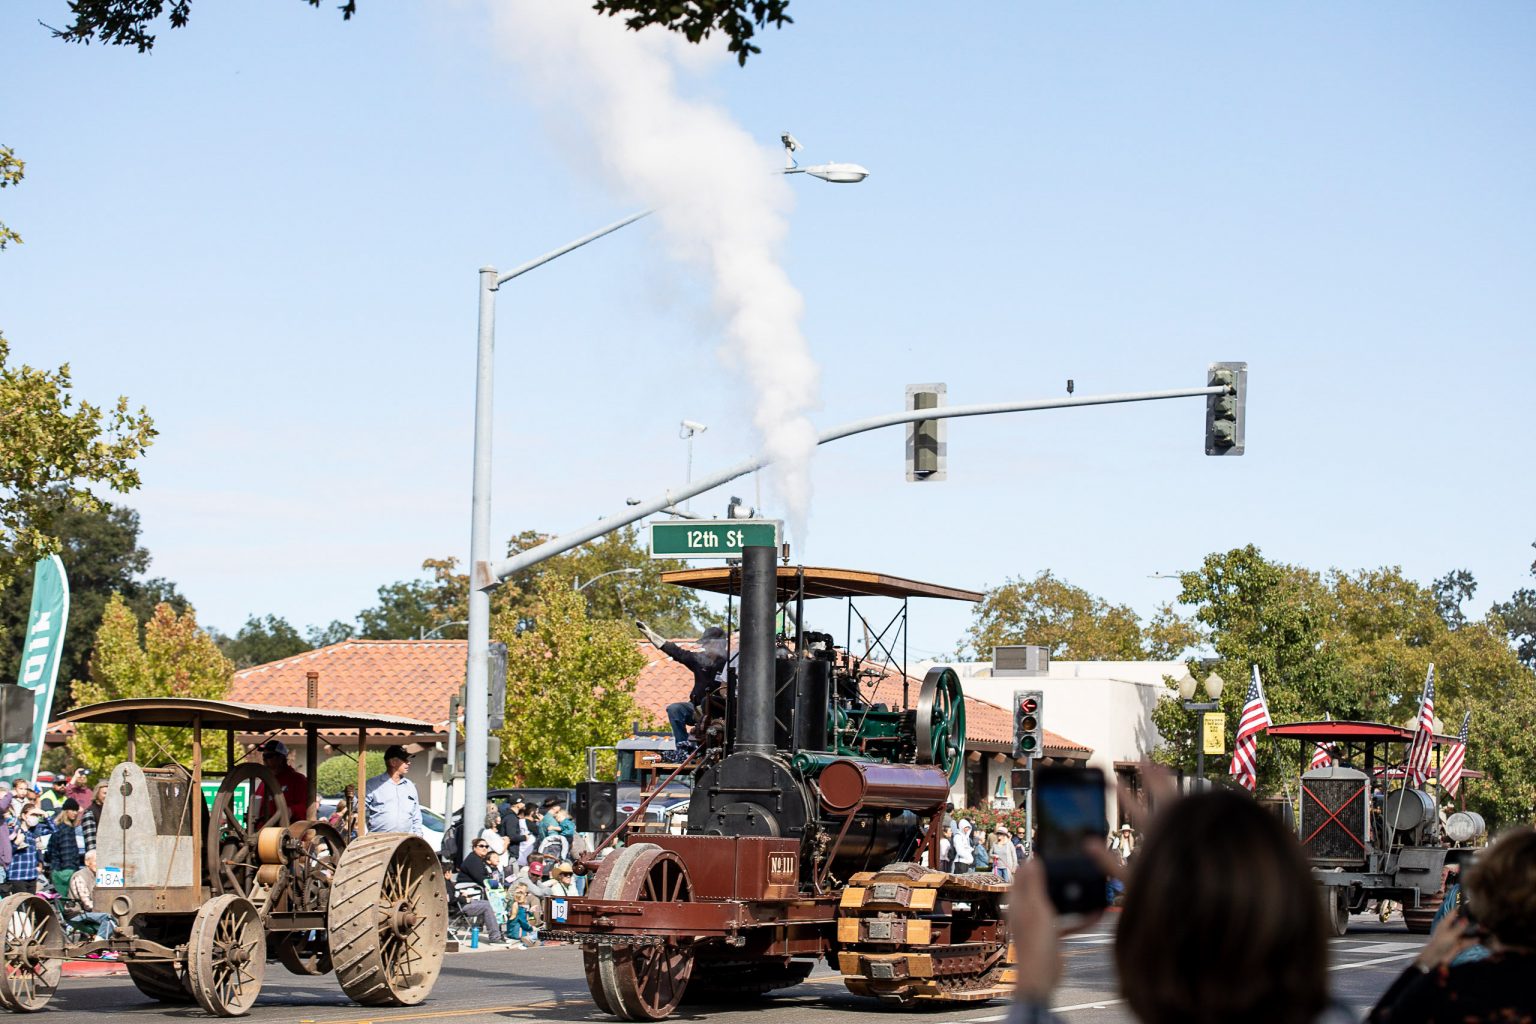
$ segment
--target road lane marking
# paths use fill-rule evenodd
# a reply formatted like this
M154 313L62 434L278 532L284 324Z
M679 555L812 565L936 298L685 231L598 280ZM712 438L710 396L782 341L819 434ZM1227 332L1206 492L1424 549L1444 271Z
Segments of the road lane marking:
M1342 950L1353 954L1366 953L1394 953L1412 950L1416 952L1423 946L1419 943L1395 941L1385 942L1368 942Z
M1356 969L1389 962L1410 959L1416 956L1418 952L1412 952L1380 957L1373 959L1328 966L1329 972Z

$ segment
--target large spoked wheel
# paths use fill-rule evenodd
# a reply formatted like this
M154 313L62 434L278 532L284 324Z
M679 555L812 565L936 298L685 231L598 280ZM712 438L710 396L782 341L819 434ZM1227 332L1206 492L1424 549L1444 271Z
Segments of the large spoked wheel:
M362 1005L415 1005L428 997L440 971L447 938L447 891L436 855L419 836L395 833L373 833L346 845L332 878L327 915L330 952L339 983L348 996Z
M193 924L187 952L187 977L196 1002L210 1014L226 1017L243 1015L249 1011L260 992L265 972L265 934L259 915L249 901L239 896L227 894L215 898L199 910Z
M597 952L597 986L593 988L594 1001L607 1012L629 1021L657 1021L668 1017L682 1000L691 974L694 959L691 943L668 939L650 944L600 948ZM691 903L691 886L686 868L680 857L653 844L643 843L627 847L607 861L594 879L593 888L602 893L601 899L641 902Z
M952 786L958 782L964 767L965 729L965 707L958 675L951 668L940 667L929 670L921 686L916 715L917 757L918 763L935 765L944 770Z
M54 958L63 948L62 924L50 904L38 896L23 893L9 896L0 901L0 946L3 950L4 972L0 979L0 1006L15 1012L30 1012L40 1010L48 1003L57 987L61 976L61 960Z
M259 892L263 888L257 877L261 864L258 849L258 836L263 828L287 828L289 821L288 809L275 776L261 764L239 764L226 774L215 796L210 814L205 843L205 854L210 882L214 893L241 896L254 904L264 902ZM261 815L255 788L259 782L264 794L270 797L275 809L267 815ZM248 783L249 802L243 813L237 813L236 802L237 792L242 783Z

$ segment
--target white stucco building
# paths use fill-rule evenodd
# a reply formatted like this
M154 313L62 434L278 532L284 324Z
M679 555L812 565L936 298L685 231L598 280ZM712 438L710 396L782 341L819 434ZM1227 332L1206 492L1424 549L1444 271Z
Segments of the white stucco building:
M913 673L920 676L933 664L948 664L959 674L965 694L1011 709L1015 690L1034 689L1042 691L1042 726L1063 735L1092 750L1086 764L1102 769L1109 781L1122 780L1134 790L1140 787L1139 765L1162 742L1151 717L1157 701L1177 696L1166 684L1165 676L1177 678L1186 670L1183 661L1052 661L1043 673L1031 675L995 675L992 661L952 663L922 663ZM1110 793L1110 817L1113 824L1118 819L1114 790Z

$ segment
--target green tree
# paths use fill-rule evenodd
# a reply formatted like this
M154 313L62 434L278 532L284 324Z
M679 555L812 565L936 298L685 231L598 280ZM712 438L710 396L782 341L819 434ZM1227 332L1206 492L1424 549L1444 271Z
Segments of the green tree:
M1517 589L1508 601L1496 603L1491 610L1500 620L1521 661L1530 668L1536 669L1536 589L1526 587ZM1536 576L1536 562L1532 562L1530 569L1531 575Z
M993 646L1026 643L1048 647L1053 659L1080 660L1138 660L1148 657L1167 658L1176 656L1199 638L1196 630L1165 605L1145 633L1136 612L1127 605L1114 605L1057 577L1047 569L1029 580L1014 578L988 591L977 609L965 643L970 657L988 657Z
M687 567L681 560L651 559L637 528L628 526L517 574L492 592L492 616L516 621L523 630L534 626L541 611L540 582L547 573L564 574L570 586L597 580L581 591L592 618L623 622L632 632L634 619L646 620L655 630L670 636L694 636L714 618L693 591L661 583L661 573ZM404 639L429 634L452 639L464 638L469 582L453 557L423 562L431 578L397 582L378 589L378 603L358 615L358 636L369 639ZM509 540L507 554L514 555L545 541L550 535L526 530Z
M284 618L269 614L263 618L252 615L233 637L226 636L210 632L222 653L239 669L281 660L311 649L312 645Z
M54 704L55 713L72 706L72 681L86 678L94 640L107 602L112 593L119 593L139 620L147 619L158 603L167 602L182 612L188 604L169 580L144 577L151 562L150 553L139 544L139 515L131 509L104 503L95 511L81 511L70 507L64 491L53 492L60 506L53 520L70 586L70 607ZM15 666L20 654L20 640L25 629L31 601L30 586L15 585L0 591L0 666Z
M109 411L75 399L68 364L53 371L8 363L9 343L0 335L0 591L8 587L26 567L60 549L59 519L66 510L98 512L103 504L88 487L93 484L125 493L139 486L140 476L132 464L149 446L155 434L151 420L142 408L133 413L125 396Z
M630 634L621 624L589 618L583 594L574 592L572 578L559 572L544 573L536 597L541 610L534 624L527 628L512 610L493 619L493 638L508 644L508 688L505 727L501 730L502 760L490 777L493 785L569 786L584 776L586 746L611 745L630 733L634 722L649 719L634 697L637 676L645 662Z
M737 55L738 63L744 65L749 54L762 52L752 41L755 29L792 23L786 12L790 0L694 0L686 4L649 0L596 0L592 9L610 16L623 14L627 27L636 30L658 24L697 43L718 32L728 40L728 50ZM98 39L106 44L135 46L141 54L152 49L156 40L149 27L170 8L168 22L172 29L187 25L193 0L68 0L75 21L63 29L49 27L56 37L72 42L88 43ZM345 20L356 14L356 0L345 0L337 5ZM304 0L317 8L321 0Z
M1494 823L1526 819L1536 798L1536 678L1513 656L1498 619L1464 620L1454 630L1446 618L1440 592L1406 578L1397 567L1322 574L1267 560L1251 546L1207 556L1200 569L1183 575L1181 602L1195 607L1195 619L1218 656L1215 668L1229 683L1221 699L1231 737L1245 700L1252 666L1259 666L1272 719L1278 723L1332 718L1401 722L1414 715L1428 664L1437 667L1437 712L1446 723L1457 722L1465 710L1474 713L1467 765L1488 771L1488 779L1468 784L1467 803ZM1195 762L1193 717L1170 699L1154 708L1153 719L1166 742L1157 758L1186 768ZM1261 791L1274 791L1293 780L1310 752L1296 742L1259 742L1257 755ZM1227 760L1207 761L1211 777L1225 777Z
M18 185L24 177L25 163L17 158L10 147L0 146L0 189ZM0 220L0 250L4 250L12 242L20 244L23 238Z
M97 635L89 680L76 685L77 698L82 705L130 697L193 697L211 699L226 699L233 666L220 652L212 638L199 627L192 610L179 614L168 603L157 606L141 631L138 620L121 597L114 595L107 603ZM126 757L126 726L82 725L68 745L76 761L103 773ZM191 728L141 727L137 731L138 761L144 764L189 763L191 752ZM205 765L212 770L226 769L223 743L205 743Z
M352 754L337 754L321 762L315 775L317 791L321 796L334 797L340 796L348 785L356 786L358 773L356 756ZM386 769L383 751L369 750L365 758L365 770L367 779L382 774Z

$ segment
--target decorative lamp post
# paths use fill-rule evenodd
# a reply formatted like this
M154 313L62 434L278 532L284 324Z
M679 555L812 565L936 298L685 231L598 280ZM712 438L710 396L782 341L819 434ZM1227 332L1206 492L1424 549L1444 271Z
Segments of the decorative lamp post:
M1204 688L1209 697L1209 701L1197 701L1193 699L1196 695L1199 684L1187 669L1177 682L1182 706L1187 711L1200 714L1197 723L1203 723L1203 715L1208 712L1221 710L1219 699L1225 685L1224 680L1213 670L1204 682ZM1204 773L1205 748L1203 729L1197 728L1197 776L1202 786L1205 778Z

